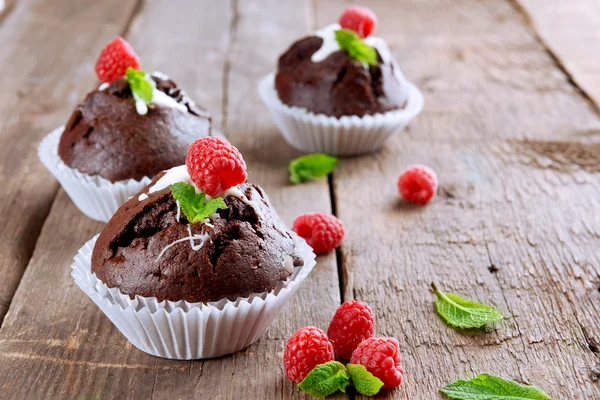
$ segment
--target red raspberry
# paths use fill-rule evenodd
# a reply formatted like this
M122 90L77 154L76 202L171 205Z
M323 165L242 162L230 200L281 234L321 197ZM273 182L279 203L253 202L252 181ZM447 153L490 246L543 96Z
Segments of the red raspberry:
M353 353L350 362L354 364L361 364L370 372L381 380L384 384L383 388L394 388L399 386L402 382L404 371L400 363L399 350L399 345L397 339L386 337L380 338L369 338L363 341L356 349Z
M218 137L205 137L197 140L189 146L186 161L186 165L192 181L201 190L210 196L215 197L219 196L228 189L238 184L244 183L247 179L246 164L241 154L236 147L232 146L228 141Z
M333 345L336 354L346 360L350 359L353 352L362 341L374 335L374 319L372 310L367 303L354 300L350 300L338 307L328 329L327 334Z
M437 191L438 181L436 173L428 167L423 165L411 165L403 172L398 181L398 188L400 193L403 198L410 202L418 204L424 204L428 203Z
M115 81L124 77L128 66L136 69L140 69L139 59L130 44L121 37L116 37L103 49L96 63L95 70L100 81L110 83Z
M299 383L303 380L314 367L320 364L333 361L335 357L333 348L326 335L322 330L315 327L309 326L298 330L288 340L284 354L284 366L287 377L292 381Z
M326 253L339 247L345 234L345 230L341 221L333 215L321 213L308 213L297 217L293 224L293 229L300 237L304 238L317 254Z
M377 16L369 9L364 7L355 6L347 8L339 19L339 23L342 28L351 30L357 33L360 37L365 38L369 36L375 29L377 22Z

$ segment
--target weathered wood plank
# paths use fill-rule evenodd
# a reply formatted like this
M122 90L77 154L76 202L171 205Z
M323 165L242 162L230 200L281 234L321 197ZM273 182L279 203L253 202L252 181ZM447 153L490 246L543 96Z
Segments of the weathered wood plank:
M546 45L580 88L594 101L596 105L600 105L600 83L598 79L600 72L600 61L597 56L600 52L600 2L593 0L573 0L568 2L543 0L514 0L527 15L530 22Z
M400 339L407 380L401 389L382 396L386 398L442 398L438 388L457 378L488 372L539 385L554 398L585 399L600 397L600 387L590 379L600 324L599 262L596 246L600 222L595 216L600 182L596 170L600 157L597 147L585 145L594 138L584 135L600 127L600 119L557 67L512 3L498 0L454 1L451 5L432 0L409 0L390 4L381 0L369 3L381 20L378 33L387 39L408 78L425 90L425 111L405 132L398 134L380 155L348 160L333 176L337 212L350 230L341 250L345 297L367 300L376 309L378 334L395 336ZM433 280L445 289L498 305L508 318L492 332L479 334L459 333L447 327L435 314L430 284ZM409 206L399 200L395 183L402 169L410 163L426 163L438 171L442 185L436 200L426 207ZM318 2L318 20L320 27L336 19L345 2Z
M0 25L0 64L2 68L0 83L3 89L0 99L0 113L3 117L0 126L0 136L4 145L0 150L0 184L4 188L0 194L0 274L3 278L0 282L0 322L2 321L33 250L42 225L47 215L58 186L38 160L36 148L42 137L60 124L64 124L76 103L94 84L93 63L104 43L122 32L135 6L136 0L95 2L21 0Z
M304 398L297 388L284 378L281 358L285 341L294 330L311 323L324 328L340 300L335 255L321 258L315 270L290 304L258 343L233 356L208 361L182 362L159 359L135 350L73 283L68 266L77 250L88 238L101 229L101 225L80 215L61 189L52 208L24 277L0 333L0 386L8 396L16 398L36 398L43 395L49 398L198 398ZM144 68L161 70L171 75L200 104L208 108L226 128L226 133L241 150L247 160L251 180L264 186L281 216L290 224L295 216L306 211L330 211L329 188L325 180L297 187L287 185L287 163L296 154L285 145L259 100L256 91L257 80L273 68L277 54L306 29L304 5L292 1L244 2L238 8L236 3L190 1L175 8L167 0L147 2L131 26L128 38L140 56ZM279 15L289 15L288 19L281 19Z

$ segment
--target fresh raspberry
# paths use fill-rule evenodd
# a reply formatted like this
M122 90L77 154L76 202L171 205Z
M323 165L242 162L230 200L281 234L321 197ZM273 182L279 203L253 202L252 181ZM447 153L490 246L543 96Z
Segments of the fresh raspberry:
M304 238L317 254L326 253L339 247L345 234L345 230L341 221L333 215L321 213L308 213L297 217L293 224L293 229L300 237Z
M303 380L314 367L320 364L333 361L335 357L333 348L325 333L322 330L315 327L309 326L298 330L288 340L284 354L284 366L287 377L292 381L299 383Z
M370 372L381 380L384 384L383 388L395 388L401 384L404 371L400 363L399 350L399 345L397 339L386 337L379 338L369 338L363 341L353 352L350 362L353 364L361 364Z
M438 186L438 181L436 173L428 167L423 165L411 165L403 172L398 181L398 188L400 193L403 198L410 202L418 204L427 204L435 194Z
M96 63L95 70L100 81L110 83L115 81L124 77L128 66L136 69L140 69L139 59L130 44L121 37L116 37L103 49Z
M228 189L234 186L245 182L247 178L246 165L244 160L238 149L222 138L216 137L205 137L197 140L189 146L186 161L186 165L192 181L201 190L210 196L215 197L219 196Z
M374 319L372 310L367 303L354 300L350 300L338 307L330 324L327 333L328 336L333 345L336 354L346 360L350 359L353 352L362 341L373 336L374 332Z
M374 30L377 24L377 16L369 9L364 7L355 6L347 8L339 19L339 23L342 28L351 30L357 33L360 37L365 38L369 36Z

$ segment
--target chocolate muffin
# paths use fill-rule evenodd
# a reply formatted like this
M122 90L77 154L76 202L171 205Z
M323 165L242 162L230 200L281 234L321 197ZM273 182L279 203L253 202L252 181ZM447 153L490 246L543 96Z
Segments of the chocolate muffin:
M401 108L407 103L407 97L404 78L384 41L375 37L369 37L364 42L376 49L378 61L377 65L367 65L351 57L347 51L340 49L335 40L335 31L340 29L340 25L332 25L312 35L298 40L279 58L277 73L275 79L275 87L281 101L290 106L303 107L316 114L322 114L339 118L343 116L360 116L382 113Z
M155 74L150 77L156 85L156 90L162 92L174 100L179 107L170 107L155 105L149 107L145 115L141 115L136 109L136 103L129 84L125 79L120 79L110 84L103 84L100 89L92 91L75 109L67 123L59 143L58 154L66 165L88 175L98 175L112 182L131 178L138 180L146 176L152 177L161 171L184 163L188 146L197 138L211 135L211 118L207 111L199 107L171 80L161 74Z
M93 251L91 269L108 287L116 287L132 298L137 295L171 301L210 302L226 298L230 300L275 289L278 284L291 276L294 267L302 265L303 261L297 253L294 240L289 231L276 213L262 189L255 185L244 183L237 187L245 197L240 198L233 195L224 195L224 200L228 208L220 211L208 221L190 224L172 196L169 187L155 191L149 190L164 174L159 174L152 183L122 206L108 223L98 238Z

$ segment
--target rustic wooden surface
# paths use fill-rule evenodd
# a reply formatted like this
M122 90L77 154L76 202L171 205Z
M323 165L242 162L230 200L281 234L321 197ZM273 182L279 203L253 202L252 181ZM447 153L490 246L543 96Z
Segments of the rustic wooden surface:
M0 387L2 398L203 399L306 398L283 374L281 359L286 337L306 324L324 328L340 301L354 297L370 302L377 314L376 333L399 338L407 379L401 388L380 398L440 399L439 388L454 379L487 372L538 385L556 399L600 399L600 386L589 373L600 352L600 255L598 251L600 192L600 119L593 88L573 65L592 65L593 58L570 59L568 49L570 25L559 25L565 35L542 33L552 27L550 13L540 0L457 0L450 3L436 0L369 1L380 20L378 33L388 40L405 74L423 90L427 101L422 115L377 155L344 160L331 179L298 186L287 185L286 165L297 154L284 143L255 92L258 80L273 69L277 55L302 34L335 20L347 2L332 0L204 1L125 1L83 2L20 0L0 22L0 82L5 89L0 96L2 150L0 168L2 233L0 244L0 320L6 315L0 329ZM66 120L72 108L95 83L92 65L103 44L116 34L124 34L139 54L145 69L167 72L195 99L213 113L216 123L244 153L252 180L264 186L286 223L304 211L335 211L345 222L349 232L339 253L321 257L313 274L263 337L253 346L232 356L207 361L179 362L155 358L134 349L72 281L69 265L78 248L103 227L83 216L37 160L35 149L43 135ZM509 317L493 331L477 334L459 333L442 324L433 309L432 280L445 289L495 304ZM412 162L426 163L438 171L441 183L438 197L427 207L411 207L398 199L394 182L404 166Z

